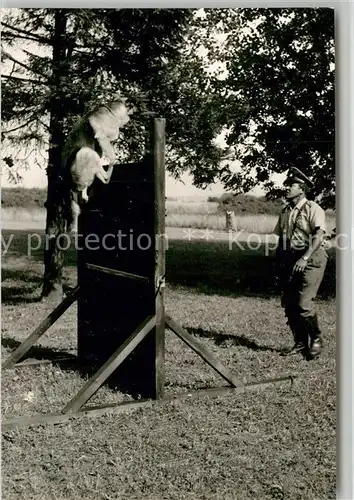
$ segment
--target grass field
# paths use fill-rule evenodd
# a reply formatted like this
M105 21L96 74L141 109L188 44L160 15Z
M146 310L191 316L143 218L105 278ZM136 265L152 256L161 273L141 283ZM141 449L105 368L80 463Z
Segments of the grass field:
M161 404L124 414L108 414L93 418L87 417L60 424L3 431L2 452L2 499L7 500L135 499L140 500L246 500L250 499L323 500L334 499L336 478L335 423L335 261L331 255L317 304L321 326L325 334L326 350L318 360L309 362L300 358L282 358L279 352L291 342L272 275L272 255L265 255L264 249L242 251L235 245L230 251L226 241L192 241L170 240L166 257L167 275L166 312L193 334L243 381L248 382L289 374L299 376L294 386L269 387L238 395L229 395L211 399L202 396ZM54 363L37 367L8 370L2 373L2 419L60 410L82 385L87 377L77 367L56 363L57 356L76 353L76 306L72 306L29 353L32 358L48 357ZM51 307L38 301L43 270L41 249L26 257L27 233L13 230L14 238L9 250L2 258L2 355L4 359L50 311ZM191 351L167 330L166 335L166 395L207 386L221 386L225 383ZM104 386L89 402L95 404L125 400L129 397ZM76 283L75 253L71 250L67 255L64 276L65 289L71 289ZM3 237L8 240L10 231L3 231Z

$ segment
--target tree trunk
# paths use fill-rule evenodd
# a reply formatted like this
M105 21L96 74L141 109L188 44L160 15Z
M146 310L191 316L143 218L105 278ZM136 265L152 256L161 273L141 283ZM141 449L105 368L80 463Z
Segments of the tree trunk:
M42 299L46 298L54 301L59 302L63 299L62 272L64 261L64 250L65 246L60 244L62 236L66 232L65 212L63 194L63 184L60 180L60 175L55 173L51 176L48 171L48 192L46 206L47 211L46 236L44 254L44 276L42 292ZM55 162L50 165L54 171Z
M61 156L64 139L64 127L63 100L62 89L67 73L68 62L66 58L66 29L67 19L65 11L58 9L55 14L55 24L53 42L52 98L50 108L50 144L47 173L48 179L48 186L46 206L47 211L46 228L46 237L44 253L44 276L42 292L42 299L46 298L59 303L63 298L62 273L64 261L64 252L60 243L62 236L66 232L67 184L61 163Z

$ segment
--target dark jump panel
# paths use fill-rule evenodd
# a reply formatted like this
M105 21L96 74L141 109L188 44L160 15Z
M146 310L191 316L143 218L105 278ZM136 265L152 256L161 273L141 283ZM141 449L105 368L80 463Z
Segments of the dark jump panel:
M78 301L78 355L84 362L100 366L108 359L149 315L155 315L155 270L156 248L155 235L156 211L154 180L154 161L143 162L116 166L109 184L105 185L98 181L94 184L89 201L80 218L80 249L78 253L78 280L81 292ZM109 382L121 390L144 397L156 397L156 361L157 357L156 327L147 336L132 353L111 375ZM108 268L122 273L111 274L107 273ZM102 271L99 267L105 268L106 272Z

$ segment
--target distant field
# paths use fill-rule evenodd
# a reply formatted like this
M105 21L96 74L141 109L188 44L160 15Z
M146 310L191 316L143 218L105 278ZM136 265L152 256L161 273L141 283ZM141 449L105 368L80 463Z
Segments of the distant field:
M1 220L6 222L11 221L15 222L22 221L45 221L46 215L46 210L42 208L33 208L11 207L2 208L1 213Z
M225 214L220 211L216 202L186 201L173 201L167 200L166 205L166 227L186 228L220 230L226 230L226 221ZM277 215L269 214L250 214L246 212L244 213L236 214L235 223L235 231L241 231L249 233L262 234L271 234L277 221ZM45 221L46 213L45 209L33 208L9 207L2 209L1 219L7 222L32 221L36 222ZM336 224L334 212L327 212L327 231L330 233Z

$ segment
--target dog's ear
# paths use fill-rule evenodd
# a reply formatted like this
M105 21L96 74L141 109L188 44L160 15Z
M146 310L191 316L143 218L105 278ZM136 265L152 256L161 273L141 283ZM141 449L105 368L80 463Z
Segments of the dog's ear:
M110 112L110 110L103 106L97 109L92 113L88 116L88 120L94 132L95 137L103 135L110 138L115 129L115 118L114 114Z
M121 104L117 103L111 103L97 108L94 112L89 115L88 119L96 137L101 136L105 136L109 141L113 141L117 139L119 134L119 128L126 123L129 119L128 113L124 119L124 114L118 111Z

